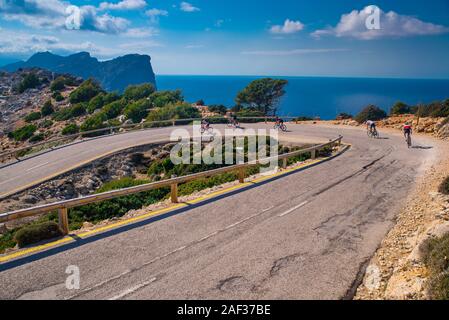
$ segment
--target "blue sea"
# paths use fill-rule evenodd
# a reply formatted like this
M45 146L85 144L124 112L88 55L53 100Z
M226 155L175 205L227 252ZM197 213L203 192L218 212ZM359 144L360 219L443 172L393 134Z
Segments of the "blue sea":
M449 80L403 79L355 78L303 77L274 77L288 80L289 84L286 88L287 94L281 99L279 114L286 116L299 116L320 117L327 120L335 118L337 114L344 112L352 114L356 114L364 107L370 104L377 105L388 112L395 102L400 101L413 105L449 98ZM159 90L166 90L181 89L187 102L195 102L201 99L208 105L217 104L222 104L228 107L235 106L234 99L237 93L252 81L263 77L237 76L181 76L163 75L157 77L157 85Z

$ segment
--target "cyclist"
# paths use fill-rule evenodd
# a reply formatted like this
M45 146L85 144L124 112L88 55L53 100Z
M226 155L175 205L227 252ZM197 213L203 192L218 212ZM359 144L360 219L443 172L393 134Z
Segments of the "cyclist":
M366 124L367 128L367 131L368 129L370 133L372 133L376 132L376 124L375 122L371 120L367 120Z
M239 125L236 114L232 113L231 113L229 117L229 123L231 126L238 127Z
M412 127L410 123L408 122L406 122L403 127L404 138L406 139L408 143L410 143L409 140L410 136L411 138L412 132Z
M278 116L277 115L275 119L276 123L275 121L276 126L281 127L284 125L284 120L282 119Z

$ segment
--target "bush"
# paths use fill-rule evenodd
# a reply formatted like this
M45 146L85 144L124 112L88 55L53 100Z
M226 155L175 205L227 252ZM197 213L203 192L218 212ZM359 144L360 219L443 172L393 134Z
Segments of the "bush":
M117 117L122 113L126 106L127 105L125 100L121 99L113 102L103 107L101 113L103 113L107 118L108 119L112 119Z
M47 119L43 121L39 124L40 129L41 128L49 128L53 125L53 121Z
M35 224L28 226L22 228L15 233L14 239L20 247L22 247L39 242L45 240L54 238L62 236L63 234L58 225L55 222L49 221L43 223Z
M449 99L444 100L446 101L439 102L441 101L436 101L426 105L423 105L417 106L413 108L420 117L434 117L432 118L441 117L448 117L449 115Z
M387 117L387 115L385 111L373 105L370 105L366 107L356 116L355 120L360 123L363 123L369 120L377 121L383 119Z
M91 79L84 81L79 87L70 94L70 102L73 104L84 102L88 102L89 101L103 91L101 87L95 80Z
M41 119L42 115L41 116L41 112L33 112L29 114L24 118L25 121L29 123L37 120Z
M24 141L32 137L37 128L35 125L26 125L8 134L9 137L17 141Z
M209 111L212 112L216 113L220 115L225 115L227 113L227 109L226 106L222 105L212 105L210 106L209 107Z
M411 107L402 102L397 102L391 109L390 114L392 115L396 115L409 114L412 112Z
M76 124L72 123L73 124L69 124L65 127L63 129L61 133L63 134L61 135L70 135L75 134L79 132L79 128Z
M108 120L105 114L103 113L99 113L92 116L85 120L85 122L80 126L81 131L90 131L104 128L107 126L104 122Z
M104 101L104 96L106 96L102 93L100 93L100 94L90 100L88 104L87 109L88 113L92 114L95 110L100 109L104 106L105 102Z
M63 108L59 110L53 114L53 119L57 121L64 121L77 117L84 115L86 113L86 109L84 104L77 104L75 105L67 108Z
M21 82L18 87L18 92L21 93L25 92L28 89L36 88L40 83L40 81L36 74L32 73L27 73Z
M41 110L41 113L43 117L50 115L54 113L54 109L51 100L47 100Z
M445 195L449 195L449 177L447 177L442 183L439 188L439 192L445 194Z
M337 120L346 120L351 119L354 117L351 114L345 113L344 112L337 115ZM310 118L310 120L314 120L312 119Z
M150 100L152 104L153 107L157 108L161 108L167 105L179 103L184 101L184 99L180 90L176 90L172 91L159 91L155 92L150 96Z
M59 102L64 100L64 98L60 92L58 91L57 91L52 94L52 98L56 100L55 101Z
M16 243L14 239L14 234L15 234L17 230L8 230L7 232L1 235L0 236L0 254L3 254L6 249L15 247Z
M149 110L151 106L150 102L146 99L143 99L136 102L134 102L128 105L124 110L124 115L125 115L127 119L131 119L134 123L140 123L142 119L146 118L149 112Z
M428 289L432 299L443 300L449 300L449 258L449 233L440 238L430 238L421 245L420 250L424 263L430 272L429 287Z
M56 91L60 91L64 89L65 87L66 80L64 77L60 76L53 81L50 86L50 90L54 92Z
M148 121L161 121L166 120L181 119L200 118L201 116L198 110L189 104L170 104L162 108L151 111L147 118Z
M29 139L29 142L33 143L43 141L45 139L45 135L42 133L38 133L40 134L34 135Z
M131 85L127 87L124 93L124 98L129 101L133 100L135 101L150 97L150 95L154 93L155 91L154 85L147 83L148 84L136 85Z

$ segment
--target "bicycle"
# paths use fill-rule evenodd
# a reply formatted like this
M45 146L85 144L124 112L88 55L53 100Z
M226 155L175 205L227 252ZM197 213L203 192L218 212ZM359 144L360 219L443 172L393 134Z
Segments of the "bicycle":
M373 138L375 139L379 138L379 134L377 130L378 129L369 130L368 128L367 133L367 134L369 138Z
M408 148L411 148L412 147L412 143L411 134L409 131L407 134L406 132L406 141Z
M202 124L201 127L201 134L202 134L206 133L211 134L213 133L213 129L210 125Z
M276 123L274 127L275 130L279 130L279 129L283 131L284 132L288 131L287 130L287 128L285 124L284 123L280 124L282 123Z

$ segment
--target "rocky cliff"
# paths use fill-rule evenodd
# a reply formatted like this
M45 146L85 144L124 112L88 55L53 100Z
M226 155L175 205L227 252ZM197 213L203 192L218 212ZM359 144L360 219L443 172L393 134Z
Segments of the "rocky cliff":
M147 55L143 55L133 54L106 61L99 61L86 52L82 52L65 57L60 56L47 52L34 54L28 61L10 64L0 68L2 70L13 72L21 68L29 68L36 67L46 69L54 72L64 74L66 73L86 79L93 77L100 82L103 88L109 91L118 91L122 92L127 86L132 85L146 83L151 83L156 86L155 74L154 74L151 63L151 57Z

